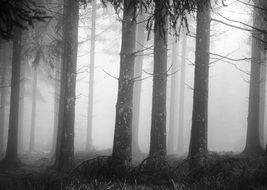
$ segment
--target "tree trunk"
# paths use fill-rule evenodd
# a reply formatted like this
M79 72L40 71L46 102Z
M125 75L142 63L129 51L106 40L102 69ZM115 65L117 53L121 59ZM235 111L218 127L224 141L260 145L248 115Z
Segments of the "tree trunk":
M23 137L24 131L24 112L24 102L25 84L26 80L27 80L25 75L26 69L26 63L27 62L23 61L21 63L20 81L20 92L19 109L19 117L18 126L19 124L18 132L19 130L18 137L19 141L18 148L19 153L23 153L24 149L24 135Z
M32 102L31 123L30 140L30 144L29 148L30 152L32 152L34 151L35 141L35 135L36 119L36 104L37 98L36 100L37 83L37 66L33 66L34 73L33 73L32 90Z
M133 8L131 5L131 0L125 0L124 3L123 15L122 28L122 37L120 59L120 70L119 79L117 100L116 107L116 114L115 127L112 156L115 162L122 165L127 166L131 165L132 151L132 110L133 98L134 76L135 54L136 32L136 23L133 19Z
M166 97L167 75L167 46L168 24L168 18L166 12L168 10L162 9L161 11L161 7L165 1L161 0L155 2L155 18L154 41L154 64L153 83L152 106L152 114L151 129L150 152L150 156L156 155L159 156L166 156ZM160 28L163 27L163 29Z
M2 43L1 46L0 52L1 52L0 56L2 60L1 63L1 85L0 89L1 87L0 110L0 155L4 154L5 146L4 140L5 126L5 121L6 99L6 83L7 61L6 57L7 51L7 47L6 43Z
M243 153L247 155L261 154L263 151L262 147L260 145L259 126L259 122L260 98L260 91L261 57L261 40L260 42L261 37L260 33L257 31L253 31L252 34L252 53L250 77L249 94L249 102L247 124L247 132L246 145ZM257 28L261 28L260 10L258 8L254 8L253 15L253 26ZM258 1L254 1L254 5L258 6L262 6L261 5Z
M55 157L56 153L55 154L57 144L58 130L59 106L60 87L60 83L61 67L60 59L56 59L58 60L55 65L55 73L54 90L54 124L52 144L51 156L54 157Z
M5 167L10 168L16 167L19 165L18 150L18 126L19 110L19 106L20 84L20 77L21 55L22 46L21 42L22 38L22 33L21 29L17 28L15 28L13 43L12 67L11 87L10 108L9 122L8 137L7 148L5 157L3 161Z
M170 102L171 100L170 107L170 113L169 124L168 139L168 143L167 147L168 149L168 153L170 154L174 153L174 147L175 129L177 122L176 123L177 115L177 94L178 72L177 74L178 68L178 57L179 51L178 47L179 43L173 36L172 55L172 66L171 85L171 90L170 95L171 93Z
M266 87L266 51L264 47L264 44L262 44L261 53L261 59L262 63L261 64L261 74L260 85L260 110L259 123L260 129L259 133L261 134L260 137L260 144L263 149L265 148L265 137L264 139L265 130L264 123L265 125L264 119L265 121L264 115L265 117L265 109L266 105L265 105Z
M61 82L60 97L60 110L59 119L59 124L58 128L61 136L60 140L58 153L56 156L55 166L57 170L62 171L66 171L72 168L74 164L74 129L75 109L75 105L76 73L77 61L78 39L78 32L79 10L79 1L68 0L64 0L63 19L63 43L62 66Z
M54 98L54 124L53 141L51 153L52 158L57 158L59 154L60 145L61 137L61 130L62 126L60 122L62 121L63 109L63 100L60 100L61 94L63 95L65 92L61 91L61 86L63 89L64 85L63 84L61 85L62 80L63 82L62 74L63 70L63 66L62 59L61 60L63 50L62 46L61 46L57 55L56 60L55 69ZM63 18L63 0L55 0L55 3L57 3L61 9L59 9L58 14L58 16L55 24L56 28L60 28L57 30L55 30L57 36L57 40L61 42L63 41L62 37L63 29Z
M186 55L187 49L186 51L187 45L187 37L184 30L182 45L182 53L181 70L180 87L180 91L179 110L179 121L178 140L178 152L183 152L184 150L184 102L185 80L186 62Z
M132 140L132 152L135 153L140 153L141 151L138 143L139 139L139 126L140 110L141 90L142 84L141 80L142 76L143 60L143 51L145 43L145 33L146 27L145 29L145 24L139 22L145 21L145 17L144 13L140 14L139 14L137 19L139 24L137 26L137 34L136 39L137 37L136 50L137 54L135 64L134 74L134 78L138 79L141 81L135 81L134 85L133 96L133 116L132 127L133 131Z
M199 2L197 12L197 25L196 42L195 65L195 71L193 103L193 109L192 124L190 144L189 151L190 164L190 168L202 167L206 164L207 150L207 135L208 113L208 95L209 73L209 58L210 36L210 21L211 23L210 14L210 7L202 6Z
M86 151L90 151L92 148L92 137L93 111L93 104L94 86L94 76L95 58L95 40L96 22L96 6L97 0L93 0L92 3L92 18L91 38L90 57L90 62L89 69L90 67L89 83L88 102L87 124L87 134L86 147Z

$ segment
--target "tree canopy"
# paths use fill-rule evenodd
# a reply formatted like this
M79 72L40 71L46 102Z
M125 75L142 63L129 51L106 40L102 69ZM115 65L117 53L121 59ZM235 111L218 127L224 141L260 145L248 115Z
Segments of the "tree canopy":
M206 0L163 0L165 1L160 0L133 0L129 6L134 7L134 9L133 18L137 18L137 15L142 12L146 12L148 16L148 18L146 21L147 30L150 32L153 28L158 27L162 29L165 21L162 18L158 24L159 26L154 25L154 21L156 14L162 14L162 10L167 10L167 12L165 11L168 16L169 20L169 25L172 29L175 35L179 34L180 28L180 26L184 26L184 27L188 28L188 15L193 15L196 11L198 6L210 6L210 1ZM120 12L123 8L123 0L103 0L101 1L105 4L107 2L111 3L117 12ZM161 3L162 5L158 7L161 8L156 10L155 5L155 1L159 1L160 5ZM163 32L163 30L160 31Z

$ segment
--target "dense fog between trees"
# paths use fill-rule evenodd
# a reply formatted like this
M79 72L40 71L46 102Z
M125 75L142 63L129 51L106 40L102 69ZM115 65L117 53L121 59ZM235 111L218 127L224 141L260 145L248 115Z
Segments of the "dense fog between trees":
M212 23L211 46L212 53L235 59L244 59L243 61L219 60L210 66L209 103L209 149L215 151L242 151L245 145L248 102L249 61L244 58L249 58L251 50L250 46L251 42L250 33L218 23ZM115 107L118 87L117 80L119 69L119 57L121 37L121 25L111 6L107 9L101 7L98 1L96 24L94 79L93 113L92 120L92 139L93 147L98 150L112 148L115 118ZM84 151L86 144L89 78L90 50L91 8L90 4L86 9L80 11L78 55L75 122L75 151ZM49 152L52 147L54 120L54 77L54 70L47 69L48 65L42 59L37 69L37 95L35 133L35 152ZM145 40L143 45L145 48L142 75L143 80L137 81L142 84L141 90L139 144L142 151L148 152L149 148L151 115L152 79L149 74L153 71L153 63L151 46L153 36L150 36L150 40ZM174 113L175 131L176 137L173 142L176 149L178 144L178 133L181 67L182 59L182 47L183 33L178 40L168 36L168 69L172 64L172 52L173 44L177 43L176 65L175 69L171 68L169 72L167 91L167 127L170 123L170 105L175 105ZM185 65L186 69L184 86L185 90L184 101L184 153L188 150L190 134L192 114L194 59L195 48L194 41L195 30L194 23L196 18L190 17L190 33L187 37ZM29 151L29 139L31 120L32 98L33 100L32 85L34 74L32 66L33 59L25 58L26 72L24 78L25 82L23 104L23 113L21 113L20 125L24 130L20 133L23 137L23 151ZM226 7L214 9L213 18L224 19L220 15L238 20L242 22L251 24L251 9L245 5L233 1ZM176 102L171 102L172 77L176 79ZM8 109L6 109L5 126L8 126ZM44 31L41 35L46 35L49 42L49 31ZM4 141L6 145L7 139L7 130L5 130ZM213 60L222 58L211 55ZM11 55L6 54L8 61L11 59ZM10 85L10 79L7 79L6 83ZM8 100L5 106L8 107Z
M45 13L39 12L41 18L33 21L33 26L27 26L31 22L26 19L10 31L3 32L4 25L1 24L0 55L1 71L0 91L1 95L0 120L0 159L5 159L14 153L6 151L8 146L17 146L18 158L26 163L41 158L55 161L56 167L63 168L68 164L71 169L75 155L102 154L120 158L125 163L137 159L145 159L148 155L173 156L178 158L197 155L205 156L207 151L231 154L248 153L251 149L264 151L267 140L267 116L265 99L266 95L266 78L267 4L263 1L239 1L228 0L220 2L212 2L207 7L199 3L187 17L186 21L178 19L175 31L170 24L168 18L172 18L162 6L160 1L153 6L155 12L136 11L140 14L133 19L136 9L130 0L122 3L121 8L113 0L104 4L96 0L80 2L64 0L39 0L36 4L40 9L44 9ZM7 142L16 136L16 127L10 130L10 126L15 126L17 121L18 136L15 142ZM19 91L17 103L13 101L17 98L11 94ZM146 21L154 14L152 25ZM11 117L10 110L16 110L17 115ZM14 70L16 63L21 67ZM16 87L12 92L11 85ZM71 126L74 121L74 130ZM201 161L196 162L202 166ZM8 32L13 33L9 37Z

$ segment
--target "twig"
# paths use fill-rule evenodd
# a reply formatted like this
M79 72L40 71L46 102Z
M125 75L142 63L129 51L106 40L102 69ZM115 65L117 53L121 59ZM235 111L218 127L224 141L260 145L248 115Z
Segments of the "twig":
M120 79L110 74L103 69L101 70L111 77L117 80L118 80Z

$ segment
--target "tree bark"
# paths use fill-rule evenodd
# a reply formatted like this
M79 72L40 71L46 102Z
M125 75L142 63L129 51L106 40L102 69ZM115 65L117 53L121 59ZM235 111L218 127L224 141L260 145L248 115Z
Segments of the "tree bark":
M172 66L171 85L171 90L170 95L171 93L170 102L170 115L169 122L168 141L167 147L168 149L168 153L170 154L174 153L174 144L175 132L175 128L177 124L177 100L177 95L178 71L178 62L179 46L178 48L179 42L174 38L176 37L173 37L172 54Z
M252 31L252 53L250 77L249 94L249 99L247 125L247 133L246 144L245 148L243 152L244 154L248 155L263 154L263 149L260 145L259 127L259 123L260 99L260 85L261 63L262 65L261 56L261 34L257 31ZM254 8L253 13L253 26L257 28L261 28L261 14L259 8ZM259 0L255 0L253 5L260 6Z
M37 98L36 100L37 83L37 65L33 66L33 73L32 90L32 102L31 119L31 123L30 140L30 144L29 148L30 152L32 152L34 151L35 141L35 135L36 119L36 104Z
M133 13L134 9L131 5L131 0L125 0L124 3L123 15L122 28L122 37L120 59L120 69L116 109L115 130L114 134L113 149L112 156L115 163L120 165L127 166L131 165L132 153L132 112L134 80L135 53L136 33L136 23L133 19Z
M209 73L209 58L210 36L210 24L211 20L210 11L210 7L202 6L199 2L197 10L197 26L196 41L195 64L195 71L193 103L193 109L192 124L190 144L189 150L190 166L191 169L199 167L203 167L206 163L207 151L207 140L208 108L208 95Z
M139 22L145 21L145 17L144 13L140 14L139 14L137 19L139 24L137 26L137 34L136 39L137 37L136 48L137 55L136 57L134 73L134 78L138 79L141 81L135 81L134 85L133 96L133 117L132 126L133 130L132 141L132 152L135 153L139 153L141 152L138 141L139 141L139 126L140 110L141 92L142 84L141 80L142 76L143 60L143 51L145 43L145 33L146 27L145 29L145 24Z
M62 171L67 171L73 167L74 163L74 129L75 109L75 105L76 73L77 61L78 39L78 32L79 10L79 1L73 0L64 0L63 19L63 44L62 67L61 83L60 96L60 112L62 108L62 114L59 114L59 124L58 128L61 136L59 146L59 150L56 156L55 166L57 170Z
M184 108L185 84L185 80L186 62L186 57L187 49L186 51L187 45L187 37L184 30L182 45L182 53L181 70L180 87L180 91L179 110L179 120L178 139L178 152L183 152L184 150Z
M166 156L166 97L167 75L167 46L168 24L168 18L166 12L167 10L161 8L164 2L165 1L161 0L155 2L155 17L154 40L154 63L153 82L152 105L151 129L150 152L150 156ZM163 20L163 29L160 24Z
M0 108L0 155L4 154L5 146L4 139L5 127L5 123L6 99L6 83L7 61L6 57L7 51L7 47L6 43L2 43L1 46L0 52L1 52L0 56L2 61L1 62L1 94L0 103L1 101Z
M92 133L93 115L93 105L94 87L94 76L95 58L95 40L96 22L96 6L97 0L93 0L92 3L92 18L91 38L90 57L90 62L89 69L90 67L89 82L88 101L87 123L87 134L86 147L86 151L90 151L92 148Z
M7 148L5 157L3 161L3 166L9 168L13 168L19 166L18 149L18 126L19 110L19 106L20 84L20 73L21 59L22 43L21 45L22 37L22 33L21 29L17 28L15 28L13 43L12 67L11 87L10 108L9 122L8 137Z

